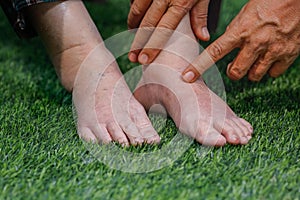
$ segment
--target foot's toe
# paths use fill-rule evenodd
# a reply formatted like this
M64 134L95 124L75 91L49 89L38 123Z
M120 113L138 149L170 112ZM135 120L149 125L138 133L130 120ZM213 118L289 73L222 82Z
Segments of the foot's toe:
M240 118L233 117L231 118L226 120L221 130L222 133L225 137L228 143L235 144L235 145L240 144L247 144L251 138L251 133L249 127L246 126L245 123L240 120ZM218 128L220 129L219 125Z
M96 143L98 143L98 140L97 139L90 129L85 127L80 127L82 128L78 128L78 133L79 137L87 142Z
M127 122L122 122L119 124L121 128L128 138L130 142L130 144L135 146L136 145L142 145L144 142L144 140L135 124L131 121L125 121Z
M239 144L240 142L240 138L237 133L235 129L235 126L231 125L234 123L230 122L232 121L226 120L226 122L220 126L221 125L216 124L216 129L224 135L228 143L233 144Z
M160 138L158 134L153 127L151 123L146 114L147 113L141 114L141 113L137 116L140 116L138 120L134 120L136 121L135 124L136 124L139 131L141 135L147 144L157 144L160 142Z
M110 135L113 140L113 141L117 142L122 145L125 146L129 146L129 142L124 132L123 131L116 123L112 122L107 125L107 129Z
M247 144L249 140L247 135L248 133L247 129L245 128L238 118L232 118L231 121L232 123L231 124L232 126L239 138L240 144Z
M104 124L98 124L97 126L93 127L92 131L98 140L100 144L108 144L112 142L112 139L106 128Z
M152 126L152 125L149 121L149 123L143 126L138 126L140 132L144 139L147 144L158 144L160 142L160 138L156 131L155 130Z
M253 132L253 128L251 124L249 122L242 118L239 118L239 119L243 125L247 128L248 132L248 134L246 135L251 136Z
M243 122L241 119L243 118L237 118L235 119L234 120L235 124L242 130L243 134L242 134L244 139L245 137L247 141L247 144L251 138L252 132Z
M137 102L135 100L135 107L131 110L134 110L134 114L132 115L131 116L133 122L134 122L138 129L140 134L144 140L146 144L157 144L160 142L160 138L159 136L153 127L150 120L149 119L144 108Z

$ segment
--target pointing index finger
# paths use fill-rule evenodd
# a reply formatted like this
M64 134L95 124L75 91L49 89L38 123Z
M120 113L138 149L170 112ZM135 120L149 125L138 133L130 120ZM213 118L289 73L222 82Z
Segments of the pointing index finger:
M239 46L240 40L239 38L235 37L232 33L226 32L221 36L204 50L184 71L182 74L183 76L183 80L191 83L196 81L202 74L219 60L229 53L234 49Z
M162 49L163 49L165 44L166 44L176 28L188 11L187 9L184 9L180 7L174 7L169 7L167 11L163 16L160 21L144 48L141 52L139 57L143 57L144 54L148 57L147 61L141 62L143 60L139 59L142 65L143 64L148 64L152 62L157 56Z

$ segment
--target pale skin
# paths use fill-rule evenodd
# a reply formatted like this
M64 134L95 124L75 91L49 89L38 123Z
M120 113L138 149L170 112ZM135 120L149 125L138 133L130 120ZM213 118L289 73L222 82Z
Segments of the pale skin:
M164 106L167 112L172 118L180 131L196 139L199 143L212 146L222 146L227 143L234 144L247 144L252 136L252 127L248 122L241 118L237 117L235 113L230 109L226 103L211 91L208 88L203 81L199 79L195 83L189 84L183 82L180 76L185 66L197 56L199 52L199 47L190 25L188 15L186 15L175 30L183 34L182 35L174 33L164 48L152 64L144 67L144 74L141 82L135 93L135 97L148 109L155 104L160 104Z
M206 145L221 146L227 143L238 144L246 144L251 139L252 129L251 125L243 119L237 117L228 106L205 86L204 82L200 80L190 86L181 80L180 74L188 62L180 57L163 52L154 62L165 65L176 72L173 81L177 86L175 95L180 101L180 105L188 105L191 98L185 97L185 90L179 90L188 86L195 95L193 101L197 103L197 107L187 106L180 108L175 99L165 88L157 88L157 85L137 88L134 99L123 78L117 64L111 54L106 48L98 31L81 1L65 1L63 2L37 4L28 8L27 13L45 45L51 59L63 86L68 90L73 92L73 98L78 117L77 124L79 136L85 140L100 143L109 143L114 141L126 146L146 143L151 144L160 142L160 138L153 128L146 114L144 107L148 109L154 104L162 103L166 108L168 113L182 132L194 138L199 142ZM185 42L184 40L174 41L172 49L174 49L191 60L197 55L198 51L196 45L188 55L185 48L180 48ZM159 82L164 81L168 85L168 80L162 77L168 76L167 72L162 73L159 77L145 71L143 81L151 79ZM195 41L187 16L178 30L187 35ZM181 108L182 115L178 114L177 110ZM196 111L202 115L193 115ZM180 117L189 115L189 118ZM170 99L166 99L169 95Z
M236 58L227 66L227 76L233 80L238 80L247 75L249 80L254 81L260 81L264 75L268 74L272 77L277 77L284 73L299 55L300 51L300 4L298 0L289 0L285 1L279 0L250 0L234 19L227 28L226 32L215 41L186 68L183 73L183 79L187 82L193 82L207 70L212 65L236 48L241 49ZM160 53L154 47L160 48L160 39L162 34L158 32L154 32L149 40L137 34L133 47L138 46L140 50L132 52L138 55L129 54L130 60L148 64ZM139 15L138 19L142 19L137 22L131 18L128 19L129 27L134 28L139 25L141 26L148 25L160 26L163 18L159 18L162 14L158 12L166 7L165 5L160 5L156 3L157 13L151 10L137 5L142 4L143 0L135 0L133 4L134 8L129 15ZM203 34L199 31L199 27L204 27L207 13L207 7L202 8L196 7L201 20L196 20L192 16L191 21L194 32L198 38L203 40ZM167 7L177 9L172 6L175 1L179 11L183 7L186 9L191 9L191 14L195 13L195 7L186 6L188 1L191 6L196 1L190 0L170 0L165 2ZM181 15L163 21L165 28L174 29L176 26ZM147 63L141 58L143 53L148 55ZM159 19L154 23L144 23L155 19ZM149 46L153 48L146 48ZM166 13L170 12L169 9Z
M203 41L207 41L211 38L207 28L207 17L209 0L135 0L132 3L130 11L128 15L128 29L152 27L165 28L174 31L182 19L191 10L191 22L193 30L197 37ZM160 51L167 42L170 37L172 32L165 32L158 29L146 34L142 31L137 31L135 39L132 44L131 52L129 54L129 60L133 62L139 62L142 64L150 64L157 57ZM156 47L155 49L151 47Z
M128 103L130 110L121 110L118 114L120 118L113 118L113 109L111 103L113 87L115 82L119 81L122 76L116 63L110 63L111 58L109 52L102 43L102 39L97 29L81 1L62 1L64 2L44 3L28 7L26 12L29 16L33 25L43 41L54 66L63 86L69 91L76 90L75 98L73 98L78 116L77 125L79 136L87 141L102 143L108 143L114 141L126 146L131 145L139 145L143 143L157 143L161 140L153 128L142 105L135 100L124 81L122 93L114 101L121 102L125 99L131 99ZM108 76L103 76L94 94L86 94L87 89L93 86L92 83L75 84L75 79L80 67L87 57L86 63L93 67L82 70L97 74L101 73L102 65L108 66L105 72ZM94 96L98 97L96 101L90 101ZM96 119L91 117L96 112ZM89 57L87 56L94 50L90 57ZM96 71L87 71L92 69Z

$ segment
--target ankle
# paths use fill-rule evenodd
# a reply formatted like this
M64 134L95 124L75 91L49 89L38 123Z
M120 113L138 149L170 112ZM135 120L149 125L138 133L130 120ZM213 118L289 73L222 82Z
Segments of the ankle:
M97 44L79 44L72 46L54 55L50 56L55 69L60 81L63 86L67 91L72 92L74 85L75 79L78 71L81 65L89 54L97 45Z

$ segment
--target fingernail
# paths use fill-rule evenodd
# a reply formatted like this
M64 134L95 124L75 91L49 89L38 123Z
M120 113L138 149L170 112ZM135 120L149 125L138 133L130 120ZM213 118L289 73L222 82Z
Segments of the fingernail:
M137 55L134 53L130 52L128 57L131 62L137 62Z
M207 27L203 27L202 29L202 33L205 38L208 39L210 38L210 35L208 30Z
M187 71L189 72L186 72L183 76L184 81L189 82L191 82L195 77L195 76L194 72L191 71Z
M143 55L139 56L139 62L142 64L147 64L148 60L148 56L145 54L141 54Z

